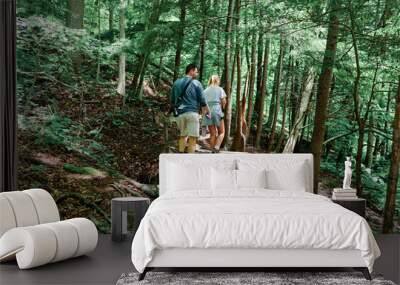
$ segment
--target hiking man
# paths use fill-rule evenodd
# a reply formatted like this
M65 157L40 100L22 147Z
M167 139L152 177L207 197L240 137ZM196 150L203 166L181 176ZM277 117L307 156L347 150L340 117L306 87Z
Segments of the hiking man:
M208 117L210 117L210 111L208 107L204 96L202 84L198 80L194 79L198 76L198 67L194 64L189 64L185 69L186 76L175 81L172 88L170 97L172 110L176 118L176 122L180 133L178 147L180 153L185 152L186 144L188 142L187 153L194 153L196 148L196 143L200 133L200 119L199 110Z

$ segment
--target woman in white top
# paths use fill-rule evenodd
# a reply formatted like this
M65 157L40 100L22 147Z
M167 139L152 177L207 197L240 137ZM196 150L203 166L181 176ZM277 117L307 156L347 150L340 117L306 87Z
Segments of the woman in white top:
M226 104L226 94L224 90L219 86L220 82L220 79L218 75L212 75L209 81L209 86L204 90L204 94L211 113L211 117L204 116L202 122L203 126L208 126L210 133L210 145L214 153L215 152L219 152L220 146L224 138L225 129L223 120L224 114L222 110Z

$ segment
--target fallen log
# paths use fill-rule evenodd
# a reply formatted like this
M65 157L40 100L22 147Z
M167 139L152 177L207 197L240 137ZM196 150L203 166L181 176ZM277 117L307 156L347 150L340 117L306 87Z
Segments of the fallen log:
M142 191L151 198L157 198L159 194L159 190L158 185L148 184L144 184L129 178L124 179Z
M122 197L128 196L130 194L131 196L140 197L142 196L141 193L138 192L131 189L129 189L129 187L124 185L120 183L114 182L116 183L111 184L111 187L119 192L120 192Z

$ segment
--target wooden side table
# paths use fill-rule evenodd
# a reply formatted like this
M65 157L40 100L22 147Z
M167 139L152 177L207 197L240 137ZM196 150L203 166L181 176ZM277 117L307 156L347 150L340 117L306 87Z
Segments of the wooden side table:
M332 199L333 202L338 204L345 208L354 212L365 218L366 208L366 200L362 198L355 198L353 199L342 199L344 200L336 199Z
M112 199L111 204L111 218L112 222L111 226L112 230L112 241L120 241L124 240L126 235L128 232L128 223L127 219L128 215L128 212L133 212L134 216L134 223L132 231L135 233L150 204L150 199L142 197L121 197Z

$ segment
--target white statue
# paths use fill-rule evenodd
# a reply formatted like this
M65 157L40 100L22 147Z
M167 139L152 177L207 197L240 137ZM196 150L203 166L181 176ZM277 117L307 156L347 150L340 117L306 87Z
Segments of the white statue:
M351 165L352 165L351 161L351 157L347 157L347 159L345 162L344 180L343 181L343 189L351 189L351 185L352 171Z

